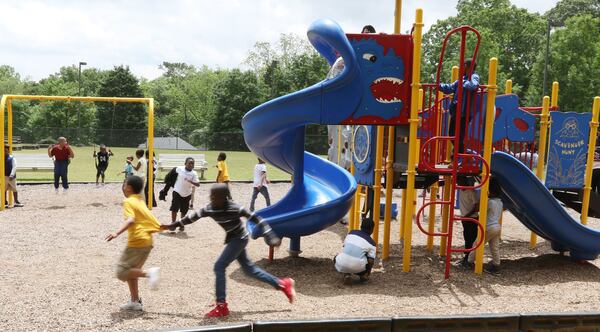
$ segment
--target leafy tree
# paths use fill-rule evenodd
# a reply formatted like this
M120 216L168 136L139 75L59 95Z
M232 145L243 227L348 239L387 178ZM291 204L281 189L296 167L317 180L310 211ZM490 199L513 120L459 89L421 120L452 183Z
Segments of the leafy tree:
M264 99L260 90L257 77L253 72L249 71L242 72L237 68L227 72L224 78L216 84L214 93L215 105L215 109L209 116L208 128L210 135L208 139L209 146L216 149L231 150L245 150L246 146L241 135L242 131L241 120L244 114L261 103Z
M559 29L552 34L550 43L551 47L548 70L548 82L558 81L560 85L559 94L559 105L562 111L586 112L590 110L593 97L599 94L600 88L600 47L600 19L587 15L585 16L578 16L565 20L565 29ZM533 82L527 96L530 103L540 104L543 82L544 60L543 54L540 54L533 71Z
M422 77L427 81L434 80L444 35L453 28L463 25L469 25L480 31L482 37L478 59L477 70L484 80L487 76L489 58L493 56L499 58L499 82L503 83L504 78L511 78L517 85L518 89L526 90L530 81L530 71L535 61L543 40L545 29L544 21L541 16L510 4L510 0L460 0L457 5L458 15L436 22L424 36ZM458 38L453 38L446 49L447 55L443 62L448 62L444 69L445 81L449 78L450 66L458 64L458 51L459 47ZM469 38L467 56L471 55L475 44L474 39Z
M566 24L566 20L572 17L584 15L590 15L595 18L600 17L600 1L596 0L561 0L552 9L545 13L546 19L551 22L552 26L563 26Z
M147 127L147 113L146 106L140 103L117 103L97 102L97 122L98 138L100 142L111 145L136 144L143 142L146 135L145 131ZM110 97L143 97L142 91L138 80L131 72L128 66L117 66L108 72L98 91L98 95Z

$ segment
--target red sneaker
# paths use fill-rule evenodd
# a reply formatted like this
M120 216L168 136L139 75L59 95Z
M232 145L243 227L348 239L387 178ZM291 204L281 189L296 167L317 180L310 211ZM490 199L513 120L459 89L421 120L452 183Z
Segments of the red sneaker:
M288 299L290 303L293 303L295 296L296 295L294 286L295 282L293 279L289 278L282 278L280 282L281 291L285 294Z
M217 302L214 308L209 312L205 315L205 318L217 318L224 317L229 315L229 311L228 306L226 302Z

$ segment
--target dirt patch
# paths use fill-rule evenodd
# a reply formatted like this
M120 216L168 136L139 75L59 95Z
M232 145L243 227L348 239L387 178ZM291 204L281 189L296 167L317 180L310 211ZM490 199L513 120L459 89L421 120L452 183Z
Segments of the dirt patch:
M202 318L214 299L213 264L223 248L224 233L216 223L207 218L187 227L185 233L155 235L155 246L146 266L161 266L162 287L153 293L143 281L140 287L146 313L120 313L117 307L128 299L127 286L114 277L114 266L126 243L126 234L110 243L103 242L103 236L117 229L122 221L120 183L97 188L93 185L73 185L67 194L55 194L51 186L23 186L19 195L26 207L0 212L0 295L0 330L106 330L114 331L159 329L220 323ZM277 276L289 276L296 279L298 296L295 305L288 304L283 294L246 276L235 262L228 270L228 299L232 313L226 323L261 320L408 315L498 313L502 312L585 311L600 308L600 298L595 296L600 288L600 262L579 263L554 253L543 239L534 250L528 248L529 232L507 212L504 218L501 274L477 276L470 271L453 268L451 280L443 279L444 262L438 255L438 238L433 253L426 250L426 239L414 225L411 273L402 273L402 251L398 222L392 222L391 259L379 264L368 283L343 286L341 277L333 268L331 258L339 252L345 231L344 226L337 224L322 232L302 239L302 257L295 259L287 257L287 241L276 251L274 263L266 261L268 251L262 240L252 241L247 249L258 265ZM233 198L247 206L252 192L251 184L232 184ZM289 190L289 184L272 184L270 190L273 201L280 199ZM161 202L154 212L163 223L170 222L169 203ZM202 185L196 196L195 207L206 205L208 185ZM456 244L462 245L461 225L455 226ZM600 228L599 219L590 219L590 227ZM399 191L393 195L396 202L400 204ZM264 200L259 196L258 207L264 207Z

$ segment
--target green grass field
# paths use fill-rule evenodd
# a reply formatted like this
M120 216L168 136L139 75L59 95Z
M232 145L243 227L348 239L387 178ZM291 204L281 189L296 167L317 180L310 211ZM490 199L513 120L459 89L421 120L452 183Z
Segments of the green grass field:
M69 168L69 181L74 182L95 182L96 170L93 155L93 147L73 147L75 155ZM240 152L232 151L227 153L227 162L231 179L235 181L247 181L252 180L254 166L257 161L256 156L250 152ZM109 166L106 173L106 182L122 181L123 175L118 173L122 171L124 167L126 156L135 154L135 148L110 148L114 154L110 159ZM26 182L53 181L53 172L35 172L20 170L18 168L17 177L20 182ZM191 154L204 154L208 163L208 171L205 172L205 177L207 181L214 181L217 175L216 168L216 162L217 156L220 151L188 151ZM289 180L290 176L283 172L273 167L269 167L268 177L272 180ZM15 151L18 166L18 158L19 154L47 154L47 150L45 149ZM187 151L176 150L167 150L157 149L155 152L157 156L162 153L168 153L185 154ZM158 177L159 181L163 178L166 172L161 172Z

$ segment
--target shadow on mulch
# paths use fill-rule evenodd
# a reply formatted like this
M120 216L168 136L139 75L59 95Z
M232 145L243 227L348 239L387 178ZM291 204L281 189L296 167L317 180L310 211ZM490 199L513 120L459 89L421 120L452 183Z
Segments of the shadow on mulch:
M186 232L182 232L178 231L176 232L161 232L157 234L160 236L161 236L183 240L194 238L194 236L189 236Z
M417 298L430 297L440 297L440 294L450 294L463 306L469 306L478 303L477 296L484 294L495 297L499 296L495 290L494 286L526 286L555 284L575 281L584 282L594 282L600 279L600 269L589 263L580 263L560 254L550 254L551 248L546 242L531 251L528 242L504 240L501 246L502 263L500 275L484 274L480 276L469 270L455 266L451 266L451 274L448 280L444 279L445 263L444 258L438 255L439 248L434 247L434 252L427 251L426 246L413 246L412 251L411 273L402 273L402 248L400 244L392 244L390 259L381 263L377 263L369 281L363 284L359 283L349 286L343 285L342 275L335 270L332 260L327 258L288 257L270 262L266 259L259 260L256 264L270 273L282 277L288 276L295 278L297 294L318 297L331 297L343 295L369 294ZM270 286L245 275L242 269L234 265L235 270L228 276L241 283L257 287L270 288ZM463 255L457 255L452 258L454 263L458 262Z

